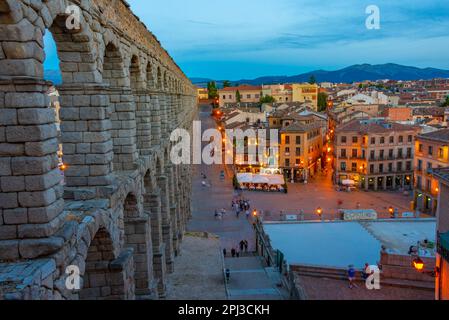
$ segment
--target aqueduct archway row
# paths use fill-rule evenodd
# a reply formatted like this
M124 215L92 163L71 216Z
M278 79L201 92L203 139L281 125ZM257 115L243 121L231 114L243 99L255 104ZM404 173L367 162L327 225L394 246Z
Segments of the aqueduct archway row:
M126 2L119 0L0 0L0 271L8 281L0 284L0 299L126 299L163 297L165 293L165 275L173 271L173 257L177 254L187 220L190 216L191 174L189 167L172 165L168 157L170 131L181 127L190 131L196 108L196 93L191 83L156 39L130 10ZM49 83L43 79L43 63L45 58L43 36L50 31L57 45L63 84L57 87L60 97L60 131L48 95ZM67 266L78 266L82 277L82 290L67 290ZM79 8L79 25L74 28L66 23L75 11L67 9L73 5ZM64 180L59 171L58 149L61 144L66 168Z

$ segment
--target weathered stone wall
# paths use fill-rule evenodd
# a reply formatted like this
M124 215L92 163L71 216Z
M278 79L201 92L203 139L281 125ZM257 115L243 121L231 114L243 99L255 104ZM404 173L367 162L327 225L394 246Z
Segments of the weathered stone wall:
M191 83L156 39L121 0L0 0L0 299L145 299L165 296L165 275L173 271L173 258L178 252L187 220L190 216L191 172L189 167L172 165L169 158L170 150L169 133L176 128L191 129L196 110L196 92ZM57 130L55 113L47 94L50 84L43 77L44 48L43 35L50 31L57 45L63 82L58 88L61 108L59 116L61 132ZM84 286L79 292L66 289L66 268L72 265L79 267ZM66 9L75 4L81 11L79 28L68 29ZM64 175L65 185L59 170L57 151L60 143L63 149L63 160L67 167Z

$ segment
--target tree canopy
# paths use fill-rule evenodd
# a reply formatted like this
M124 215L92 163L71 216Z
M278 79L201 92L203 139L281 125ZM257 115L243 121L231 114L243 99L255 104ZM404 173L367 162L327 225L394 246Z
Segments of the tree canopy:
M272 103L276 102L276 100L273 96L267 95L263 96L261 96L260 101L262 103Z
M321 91L318 95L318 111L321 112L326 111L327 107L327 103L328 95L326 93L322 92Z
M223 83L223 88L230 87L231 87L231 82L228 80L224 80Z
M311 75L309 79L309 84L316 84L317 82L316 77L313 75Z
M218 98L218 89L217 89L215 81L212 81L207 84L207 86L209 99L214 99Z

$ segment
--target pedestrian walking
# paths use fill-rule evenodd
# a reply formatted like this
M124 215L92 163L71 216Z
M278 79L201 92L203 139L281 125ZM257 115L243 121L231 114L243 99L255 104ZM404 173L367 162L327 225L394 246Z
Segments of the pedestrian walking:
M250 217L250 213L249 210L246 210L245 214L247 219L251 218Z
M224 257L228 256L227 255L227 249L225 248L224 247L223 252Z
M239 244L240 248L240 252L243 252L244 250L245 243L243 239Z
M240 257L240 253L237 249L236 251L236 257L239 258Z
M231 250L231 254L232 258L235 258L236 254L236 252L235 248L232 248Z
M245 239L244 244L245 253L248 253L249 245L248 241L246 240Z
M225 273L226 277L226 280L228 284L230 280L230 269L226 269Z
M355 279L356 274L356 270L355 270L353 265L349 265L347 273L348 275L349 284L349 288L352 289L355 287L357 288L357 285L355 283L356 277Z

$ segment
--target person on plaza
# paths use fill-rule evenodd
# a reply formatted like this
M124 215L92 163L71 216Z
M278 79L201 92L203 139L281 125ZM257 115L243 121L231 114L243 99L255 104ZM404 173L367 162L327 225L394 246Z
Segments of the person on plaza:
M221 208L223 209L221 211L223 216L225 216L227 212L225 208Z
M236 250L236 257L239 258L240 256L240 251Z
M246 253L248 253L249 244L247 240L244 240L244 248Z
M247 219L251 218L250 217L250 211L248 210L246 210L245 214Z
M305 219L305 213L303 209L301 209L300 212L300 221L304 221Z
M243 252L244 250L245 243L243 239L239 244L240 248L240 252Z
M226 273L226 280L228 284L230 280L230 269L226 269L225 275Z
M215 209L215 219L218 219L218 211L219 210Z
M235 248L232 248L231 251L231 255L234 259L236 255L236 251Z
M223 252L224 257L228 256L227 255L227 249L225 248L224 247Z
M349 265L347 273L348 275L349 284L349 288L351 289L355 287L357 288L357 285L355 284L356 276L356 271L353 265Z
M372 272L369 272L370 267L368 263L365 263L365 264L362 274L362 278L365 282L366 281Z

